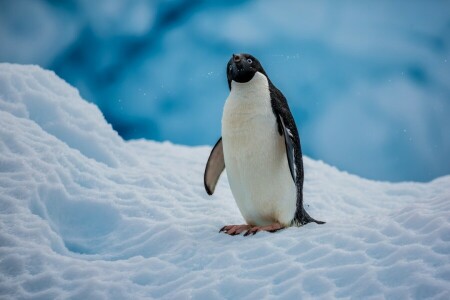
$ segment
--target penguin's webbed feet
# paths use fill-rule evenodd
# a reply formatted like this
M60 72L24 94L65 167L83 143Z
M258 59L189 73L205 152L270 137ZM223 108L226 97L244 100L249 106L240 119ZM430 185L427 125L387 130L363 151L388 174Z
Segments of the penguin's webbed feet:
M229 235L238 235L243 232L245 231L244 236L254 235L258 232L263 231L271 232L272 233L285 228L286 227L278 223L273 223L273 224L266 226L255 226L244 224L246 225L228 225L221 228L219 232L223 232Z
M219 232L223 232L229 235L238 235L243 232L250 229L253 226L245 224L243 225L227 225L221 228Z
M258 232L263 231L271 232L272 233L280 230L285 228L285 226L284 226L279 223L273 223L273 224L265 226L255 226L250 228L243 236L254 235Z

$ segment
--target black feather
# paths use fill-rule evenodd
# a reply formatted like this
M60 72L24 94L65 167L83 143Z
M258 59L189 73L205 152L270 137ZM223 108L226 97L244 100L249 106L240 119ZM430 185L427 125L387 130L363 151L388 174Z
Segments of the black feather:
M286 154L287 156L291 173L297 188L297 201L296 210L292 224L293 225L301 226L310 222L315 222L318 224L323 224L324 222L313 219L305 210L303 206L303 194L304 172L302 152L299 134L293 117L286 99L282 93L272 83L269 78L269 88L271 99L271 104L273 112L276 116L278 131L280 135L285 135ZM292 158L292 151L294 152L293 157L295 165L295 176L293 175ZM287 130L289 130L292 135L287 136Z

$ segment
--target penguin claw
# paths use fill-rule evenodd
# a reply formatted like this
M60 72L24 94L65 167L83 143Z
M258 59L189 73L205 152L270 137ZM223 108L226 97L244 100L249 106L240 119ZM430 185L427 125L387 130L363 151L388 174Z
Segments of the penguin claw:
M276 223L266 226L255 226L249 229L244 235L245 236L254 235L259 232L262 231L273 233L280 230L285 228L284 226L278 223Z
M251 234L251 229L249 230L247 230L244 234L243 236L247 236ZM254 233L253 232L253 234L254 234Z
M244 225L227 225L223 227L219 230L219 234L221 232L227 233L226 234L234 236L234 235L238 235L251 227L251 226L246 224Z
M259 227L253 227L248 230L247 231L244 235L245 236L254 235L258 232L260 231Z
M285 228L284 226L278 223L276 223L266 226L262 226L240 225L227 225L222 227L219 231L219 233L222 232L232 236L238 235L245 231L244 236L254 235L260 231L264 231L272 233L280 230Z

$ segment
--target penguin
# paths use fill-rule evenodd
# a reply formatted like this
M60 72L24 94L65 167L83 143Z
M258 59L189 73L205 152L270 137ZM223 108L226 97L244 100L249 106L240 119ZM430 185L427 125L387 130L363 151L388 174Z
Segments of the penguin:
M246 223L242 225L226 225L219 230L230 235L238 235L243 232L246 237L261 231L274 232L292 226L301 226L311 222L322 224L326 223L313 219L305 210L303 204L303 193L304 173L302 153L297 127L285 97L274 85L258 60L250 54L233 54L227 65L227 78L230 91L225 103L222 118L222 135L213 148L208 159L204 174L204 184L207 194L212 195L222 172L226 169L229 183L235 201Z

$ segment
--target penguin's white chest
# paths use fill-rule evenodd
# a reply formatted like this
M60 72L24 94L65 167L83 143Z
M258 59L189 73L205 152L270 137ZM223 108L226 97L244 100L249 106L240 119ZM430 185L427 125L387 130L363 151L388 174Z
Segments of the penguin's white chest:
M287 159L284 138L278 133L276 119L272 110L268 82L267 78L258 71L248 83L239 83L232 81L232 88L230 94L225 103L222 120L222 138L226 170L232 193L243 216L248 224L262 226L278 222L288 227L294 216L296 208L296 188L291 176Z

